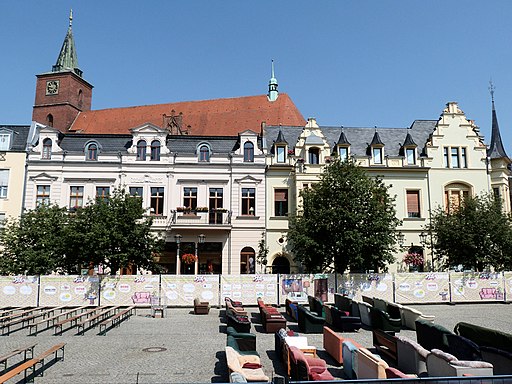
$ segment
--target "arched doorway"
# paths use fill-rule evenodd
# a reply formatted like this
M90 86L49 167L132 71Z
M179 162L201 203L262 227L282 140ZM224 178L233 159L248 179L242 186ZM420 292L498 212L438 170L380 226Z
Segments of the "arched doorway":
M282 256L278 256L273 260L272 265L272 273L277 274L277 273L282 274L290 274L290 263L288 259L286 257Z
M240 259L240 273L243 274L254 274L255 272L255 252L253 248L249 247L245 247L241 250Z

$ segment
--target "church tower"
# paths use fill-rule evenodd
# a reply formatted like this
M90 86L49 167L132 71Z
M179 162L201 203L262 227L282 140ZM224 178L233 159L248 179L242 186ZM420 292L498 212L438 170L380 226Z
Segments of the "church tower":
M76 117L80 111L87 111L91 109L92 91L93 86L82 78L82 72L79 68L75 46L72 31L72 10L69 19L69 27L56 63L49 72L37 75L35 102L33 109L33 113L32 120L47 125L52 126L63 132L68 131Z
M279 95L278 92L278 85L276 77L275 79L274 68L274 62L272 59L271 70L271 78L269 81L269 88L267 96L268 100L272 102L276 101Z

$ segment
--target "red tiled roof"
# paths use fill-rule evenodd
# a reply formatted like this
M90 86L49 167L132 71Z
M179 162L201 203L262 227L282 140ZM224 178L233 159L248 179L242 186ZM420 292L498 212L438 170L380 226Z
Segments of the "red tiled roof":
M188 135L233 136L248 129L259 132L261 123L265 122L269 125L287 125L300 126L305 125L305 120L297 108L287 94L281 93L275 102L269 102L266 95L174 103L87 111L79 113L70 130L89 134L98 134L107 133L114 134L129 133L130 129L146 123L151 123L162 128L164 124L163 114L170 116L174 110L174 115L182 114L182 128L186 130L189 125Z

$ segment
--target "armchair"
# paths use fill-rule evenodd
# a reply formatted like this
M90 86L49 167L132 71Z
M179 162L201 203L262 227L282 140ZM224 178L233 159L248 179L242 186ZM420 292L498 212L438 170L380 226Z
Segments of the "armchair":
M269 377L264 374L262 368L243 368L244 364L248 363L255 364L261 364L259 356L251 355L241 355L232 348L233 347L226 346L225 350L228 369L230 374L233 372L238 372L248 381L269 382Z
M201 302L199 298L196 297L194 300L194 314L198 315L207 314L209 313L210 307L209 303L207 302Z
M301 332L308 333L323 333L323 327L325 322L324 318L317 315L311 312L303 306L299 304L298 309L298 325Z
M433 349L426 359L428 376L441 377L462 376L466 375L481 376L493 376L493 365L489 363L481 361L469 361L459 360L454 356L437 349Z
M380 309L372 307L370 310L371 320L372 324L372 328L376 328L388 332L400 332L401 328L401 318L393 318L386 312Z

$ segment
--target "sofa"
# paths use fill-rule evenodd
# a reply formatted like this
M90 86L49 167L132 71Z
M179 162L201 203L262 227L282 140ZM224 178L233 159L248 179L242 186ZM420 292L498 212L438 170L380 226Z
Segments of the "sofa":
M334 293L334 299L335 301L334 306L340 310L345 311L350 313L350 315L353 315L352 310L352 299L348 297L338 293Z
M297 321L297 314L296 312L298 303L297 301L293 301L288 298L286 298L285 302L285 306L286 312L288 316L296 321Z
M357 358L356 353L359 347L358 347L352 342L345 339L342 343L342 350L343 368L345 375L349 380L356 379L357 377L356 373L357 369Z
M396 335L397 355L397 367L403 372L407 374L414 374L420 376L427 376L426 358L430 352L415 341L400 335Z
M359 348L361 346L357 342L349 338L345 338L339 335L328 327L324 326L323 331L323 348L334 360L340 364L343 364L343 341L349 341L355 346Z
M401 318L394 318L390 316L390 314L378 308L372 307L370 309L370 313L372 325L372 329L379 329L388 332L400 332L401 328Z
M196 297L194 300L194 314L199 315L208 314L210 310L210 306L208 302L201 302L199 298Z
M457 334L470 340L478 345L483 360L493 364L495 374L512 374L512 334L507 333L476 325L464 322L460 322L455 326L454 331Z
M372 331L373 345L378 352L385 355L395 364L397 360L397 340L394 333L390 333L374 328Z
M299 336L299 334L291 330L287 330L284 328L277 330L274 335L275 353L279 360L283 363L288 360L288 351L284 349L285 339L287 337Z
M356 374L358 380L365 379L386 379L386 373L385 369L388 368L388 364L382 359L378 356L371 353L368 349L364 348L358 348L356 352L357 365Z
M269 377L265 375L265 374L261 367L261 362L259 356L253 355L241 355L231 347L227 346L225 348L226 360L230 376L232 372L240 373L247 381L260 382L269 382ZM252 365L249 369L248 365Z
M248 314L244 309L242 306L234 306L231 301L226 300L225 302L226 308L226 314L232 313L232 314L240 316L248 316Z
M441 377L464 376L493 376L493 365L487 362L481 361L470 361L458 360L455 356L437 349L432 349L428 355L426 360L428 375L431 377Z
M291 362L290 348L294 347L298 348L303 351L307 351L308 355L312 354L312 355L316 356L316 347L308 345L308 341L306 336L286 336L284 339L283 349L283 353L284 363L288 376L292 372L290 371L291 367Z
M272 306L265 305L262 299L258 298L258 304L260 315L260 320L263 327L266 333L274 333L280 329L286 327L286 320L281 314L278 309Z
M322 300L313 296L309 295L308 298L309 310L313 313L320 317L324 317L325 318L324 308L324 304Z
M402 372L398 369L393 367L387 367L385 370L387 380L388 379L396 379L409 378L413 378L417 377L416 375L412 374L406 374Z
M353 332L359 330L361 327L361 321L360 317L351 316L350 313L339 309L336 307L330 307L331 325L335 328L343 332ZM326 314L326 320L327 318L327 312Z
M298 305L298 324L300 332L309 333L323 333L323 327L325 323L325 319L308 310L308 309L301 305Z
M133 304L150 304L151 300L151 293L149 292L135 292L132 296L132 300Z
M402 306L401 310L402 312L402 320L403 326L412 330L416 330L416 326L415 321L421 319L427 321L433 322L436 316L430 315L426 315L419 311L413 308L406 306Z
M353 300L353 304L354 302L358 307L359 312L359 316L361 319L361 323L368 328L371 328L372 326L371 316L370 311L372 307L371 305L366 302Z
M448 344L445 335L448 334L453 334L451 331L440 325L420 318L415 322L416 326L416 334L418 343L426 349L429 350L435 349L439 349L446 352L448 351Z
M244 355L246 351L256 351L256 335L251 333L239 332L233 327L227 327L227 345L231 346L240 353ZM255 354L258 355L257 351Z
M247 316L240 315L236 315L230 312L227 312L226 317L227 325L228 327L232 327L238 331L238 332L242 332L249 333L251 329L251 323L248 318Z
M292 346L290 349L290 377L292 381L319 381L334 380L334 377L330 373L324 360L318 358L306 356L299 348Z
M482 361L482 357L481 353L480 348L477 344L470 340L462 336L454 334L446 334L445 336L448 346L448 352L456 357L460 360L473 360Z

